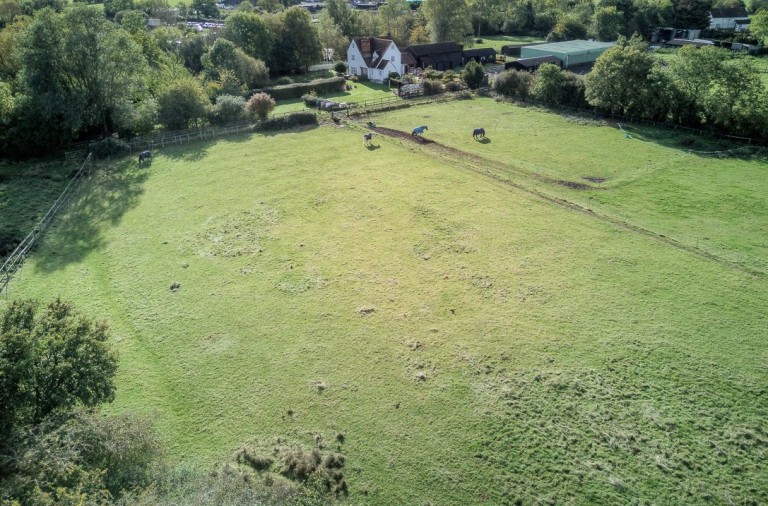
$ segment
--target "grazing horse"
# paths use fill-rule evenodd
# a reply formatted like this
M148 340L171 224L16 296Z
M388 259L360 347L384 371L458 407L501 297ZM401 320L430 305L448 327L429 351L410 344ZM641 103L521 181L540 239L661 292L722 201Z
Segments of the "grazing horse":
M415 136L423 134L424 131L429 129L428 128L427 126L420 126L415 128L414 128L412 132L412 136Z
M475 128L473 131L473 138L477 140L479 138L485 138L485 132L484 128Z
M140 153L139 152L138 160L140 165L142 165L144 161L147 161L151 163L152 159L152 156L151 151L147 150Z
M364 145L366 146L370 146L373 134L372 132L369 132L363 135L364 141Z

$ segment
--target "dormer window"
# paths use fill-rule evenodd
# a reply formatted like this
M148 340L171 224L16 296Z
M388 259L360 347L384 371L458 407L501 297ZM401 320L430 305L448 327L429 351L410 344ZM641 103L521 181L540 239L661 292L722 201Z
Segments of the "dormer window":
M374 61L378 59L378 53L375 51L374 51L372 56L372 60Z

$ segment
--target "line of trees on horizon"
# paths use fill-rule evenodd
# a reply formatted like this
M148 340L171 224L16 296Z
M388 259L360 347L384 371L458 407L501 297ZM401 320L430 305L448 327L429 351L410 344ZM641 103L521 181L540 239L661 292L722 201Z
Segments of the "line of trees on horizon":
M243 111L242 101L250 91L268 84L289 84L294 74L305 72L310 65L322 59L326 48L343 60L351 38L359 36L389 36L400 46L448 40L465 41L477 32L537 33L553 40L593 37L606 41L637 33L647 37L652 27L668 25L702 27L707 23L706 14L713 5L728 6L740 0L574 0L569 2L544 0L426 0L414 12L405 0L390 0L376 12L357 12L344 0L328 0L316 21L303 8L291 5L295 0L260 0L255 7L246 0L227 16L220 32L199 32L184 25L167 25L148 30L147 16L161 16L172 10L167 0L106 0L103 9L80 2L69 5L60 0L0 0L0 149L3 156L23 157L48 153L77 141L143 135L159 127L182 128L224 121ZM768 0L747 0L749 8L761 9L753 18L753 36L768 38ZM205 14L201 5L193 4L199 15ZM722 85L738 94L738 87Z
M535 74L523 71L505 71L496 78L493 85L496 92L511 98L523 100L535 99L549 104L579 108L591 108L606 113L642 120L649 120L696 128L716 130L732 135L761 139L768 138L768 95L759 70L748 57L740 57L722 48L686 46L677 51L675 58L663 66L648 50L647 44L639 36L631 39L621 39L599 57L591 71L583 78L552 64L543 64Z

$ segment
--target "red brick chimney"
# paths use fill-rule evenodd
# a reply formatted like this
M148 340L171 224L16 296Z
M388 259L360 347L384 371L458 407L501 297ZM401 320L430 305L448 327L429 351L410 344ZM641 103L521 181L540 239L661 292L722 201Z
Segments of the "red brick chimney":
M362 38L361 41L361 53L366 56L370 55L371 53L371 38Z

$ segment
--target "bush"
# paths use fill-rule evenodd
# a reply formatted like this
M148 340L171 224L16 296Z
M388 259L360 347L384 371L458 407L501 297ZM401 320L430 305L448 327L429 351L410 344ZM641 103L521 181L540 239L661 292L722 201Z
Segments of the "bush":
M297 127L307 125L317 124L317 117L314 113L308 112L300 112L266 120L259 124L259 129L264 130L283 130Z
M315 80L308 83L298 83L271 87L257 90L268 94L276 100L299 98L312 91L319 95L338 92L343 89L346 81L343 77L334 77L331 78Z
M424 95L435 95L440 94L445 92L445 87L442 82L436 79L427 79L422 83Z
M220 125L240 120L244 118L245 114L245 101L241 96L223 95L218 97L215 106L212 108L211 123Z
M485 73L482 65L473 60L468 62L462 74L462 78L470 89L478 89L482 84Z
M257 117L262 120L265 120L271 111L274 110L276 104L274 99L269 94L263 93L255 93L249 100L246 105L246 110L251 117Z
M127 155L130 151L130 146L125 141L111 137L108 137L90 146L91 151L96 158L103 159L113 155L118 156Z
M293 84L293 79L287 76L282 76L275 80L276 85L288 85Z
M465 85L462 81L458 80L453 80L446 83L445 84L445 89L450 92L458 92L466 89Z
M210 106L210 102L197 81L191 78L185 78L170 84L157 98L158 102L158 118L161 124L172 130L187 128L200 123L203 119L208 117L208 110Z
M334 71L342 74L346 73L347 69L347 67L345 63L341 61L338 61L334 66Z
M317 94L313 91L309 92L311 93L306 94L301 97L303 101L307 107L316 107L318 102L318 98Z
M494 91L504 96L512 98L525 99L530 96L534 78L529 72L512 70L508 70L503 72L496 77L493 86Z

